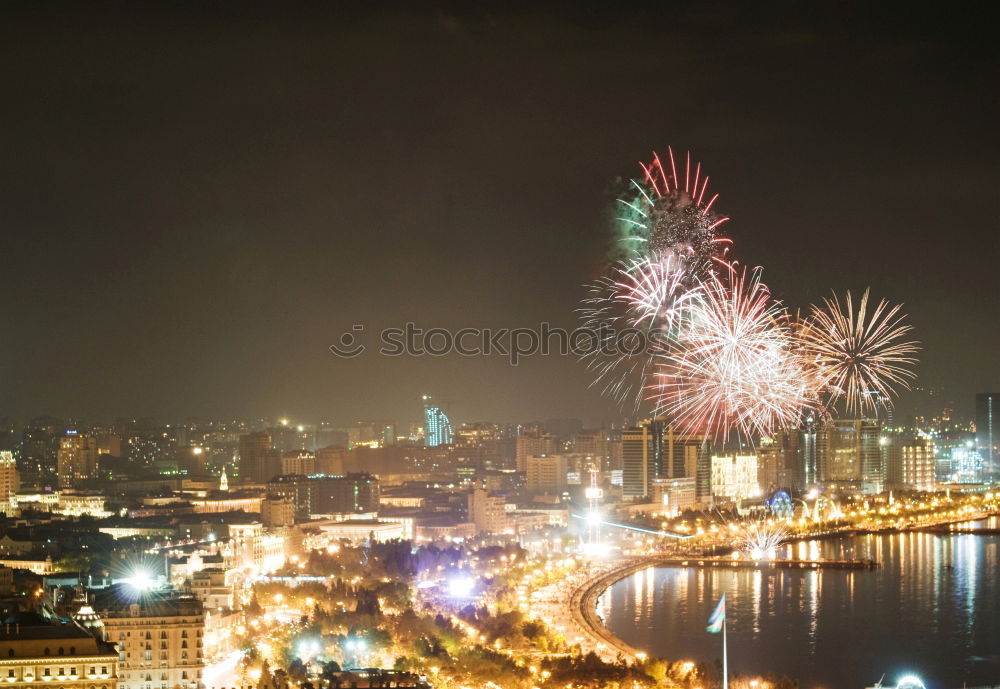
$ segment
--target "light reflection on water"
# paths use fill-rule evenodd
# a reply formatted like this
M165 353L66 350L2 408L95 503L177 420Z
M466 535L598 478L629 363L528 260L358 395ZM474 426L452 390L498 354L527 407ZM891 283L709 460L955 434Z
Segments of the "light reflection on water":
M807 569L718 569L648 568L616 584L598 601L598 611L614 632L631 645L671 659L715 660L720 654L720 638L705 631L708 617L721 592L726 592L731 670L738 672L777 672L799 679L804 687L870 687L884 672L888 681L907 671L923 675L930 689L1000 682L1000 536L911 533L865 536L790 544L782 549L803 559L874 559L883 565L876 570Z

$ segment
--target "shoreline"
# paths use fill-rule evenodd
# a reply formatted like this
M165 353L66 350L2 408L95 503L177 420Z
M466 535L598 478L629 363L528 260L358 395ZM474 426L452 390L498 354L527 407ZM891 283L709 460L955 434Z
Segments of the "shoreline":
M569 601L571 618L590 637L596 652L605 659L621 657L632 663L647 658L647 652L632 646L614 634L607 626L596 610L597 601L611 586L633 574L650 567L714 568L803 569L838 568L874 570L881 566L879 562L862 560L838 561L799 561L795 560L763 561L731 560L721 556L683 557L657 555L623 559L621 563L586 580L571 592ZM960 535L975 534L977 530L947 529L948 526L997 516L997 511L990 512L915 528L899 528L875 530L860 529L791 538L786 542L791 543L805 540L847 538L866 535L925 532L943 535ZM984 535L989 535L992 529L988 529Z
M595 645L599 650L601 646L611 648L615 657L620 656L633 663L638 660L646 657L646 653L628 644L610 631L596 611L597 599L614 584L636 572L651 566L651 559L632 559L585 582L572 592L569 603L574 621L595 640Z
M873 570L879 567L878 563L865 560L837 561L800 561L794 560L766 561L733 560L722 557L695 557L681 558L665 556L649 556L625 560L619 565L585 581L572 592L569 601L571 616L580 628L588 634L600 655L608 657L600 648L611 649L611 657L620 656L631 662L647 658L647 652L632 646L614 634L607 626L596 610L597 601L611 586L633 574L651 567L675 568L778 569L814 569L825 568Z

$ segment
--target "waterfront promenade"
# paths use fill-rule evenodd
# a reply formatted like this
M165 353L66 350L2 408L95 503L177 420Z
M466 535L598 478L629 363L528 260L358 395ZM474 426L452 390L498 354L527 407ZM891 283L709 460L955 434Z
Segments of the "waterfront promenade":
M646 652L628 644L610 632L596 611L598 599L611 585L624 578L650 567L687 567L741 569L752 568L804 568L873 569L879 564L870 560L792 560L758 561L720 557L690 557L682 558L653 555L649 556L626 557L595 563L554 584L540 589L532 595L532 613L565 635L570 644L578 644L584 653L592 651L604 659L611 661L620 658L630 662L645 659Z

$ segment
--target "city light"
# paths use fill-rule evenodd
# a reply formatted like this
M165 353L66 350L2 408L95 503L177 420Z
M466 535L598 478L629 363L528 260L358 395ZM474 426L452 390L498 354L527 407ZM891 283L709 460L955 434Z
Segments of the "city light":
M471 597L475 582L470 577L455 577L448 580L448 593L450 597L455 598L462 599Z
M313 657L321 651L322 647L321 643L315 639L308 639L299 641L297 648L299 657L308 662L309 658Z
M157 583L153 576L149 571L142 569L136 569L127 577L123 581L138 592L145 592L155 587Z
M419 5L403 12L323 3L269 9L264 17L188 2L181 15L117 3L63 14L23 1L8 15L6 142L4 412L0 416L0 628L9 689L920 689L1000 686L996 544L1000 534L1000 323L996 312L995 144L1000 108L987 82L992 31L980 10L937 3L873 13L865 2L755 6L729 1L696 12L662 3L640 12L610 2L580 15L498 3L487 12Z

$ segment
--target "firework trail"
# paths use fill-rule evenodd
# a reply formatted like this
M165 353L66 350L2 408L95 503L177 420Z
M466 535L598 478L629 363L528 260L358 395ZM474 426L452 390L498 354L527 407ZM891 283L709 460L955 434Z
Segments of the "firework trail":
M669 253L689 259L697 269L710 270L714 261L725 256L731 241L716 232L730 218L715 213L712 208L719 194L708 194L709 176L702 174L701 163L692 163L690 152L686 154L680 172L672 149L668 147L665 165L655 152L650 163L641 165L644 174L641 180L631 179L627 193L618 199L619 215L617 219L622 248L632 257L652 252Z
M880 402L891 406L891 398L895 393L895 385L909 390L909 381L916 377L910 367L917 361L912 355L919 351L918 342L902 340L913 328L903 322L905 316L900 313L901 305L890 306L884 299L873 309L869 309L869 290L865 290L855 311L852 295L848 291L842 303L836 294L831 298L825 298L822 305L814 306L798 334L803 354L810 363L823 385L830 407L842 400L848 414L876 412Z
M757 270L749 272L730 266L728 270L701 283L700 292L686 311L686 322L679 338L656 351L657 367L647 393L655 404L656 414L670 417L683 432L698 433L725 439L733 428L748 437L770 433L778 427L797 423L802 410L814 404L813 380L797 349L784 309L772 299Z

